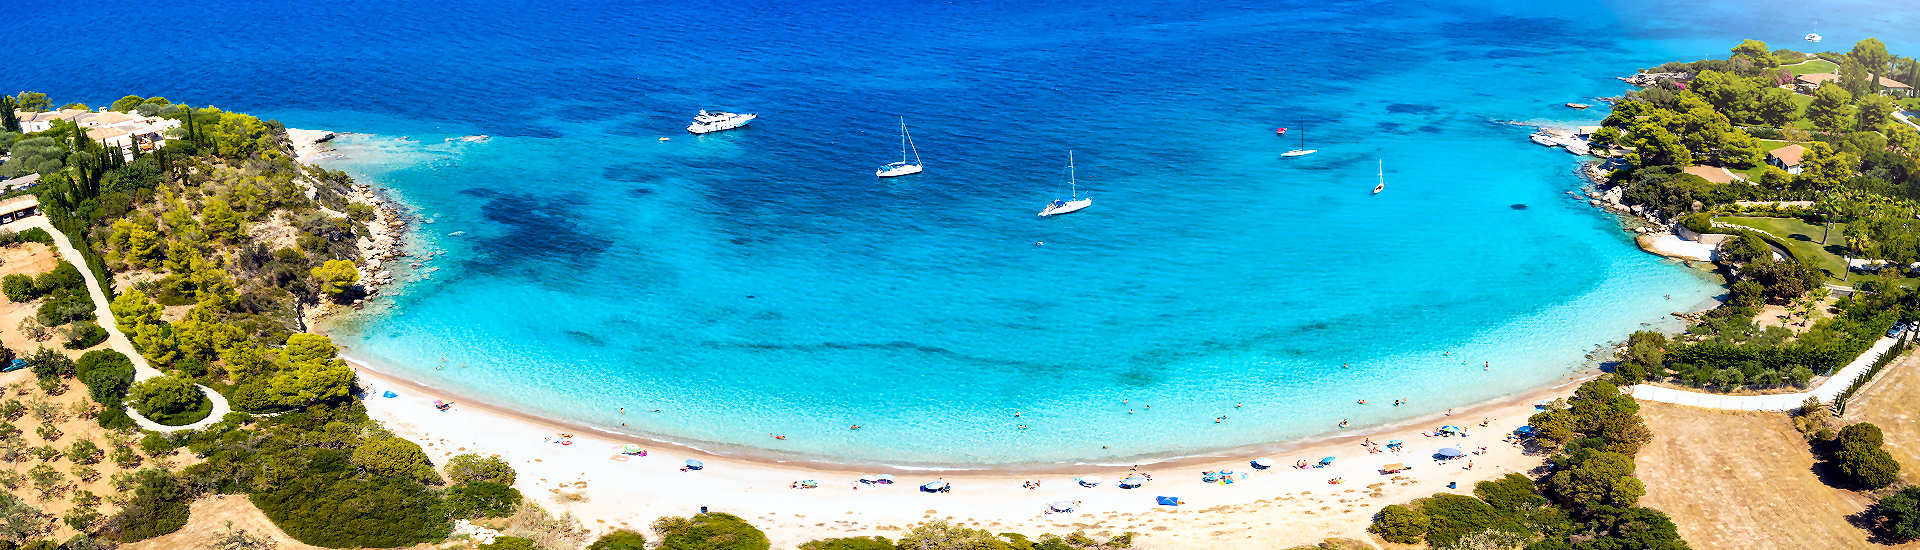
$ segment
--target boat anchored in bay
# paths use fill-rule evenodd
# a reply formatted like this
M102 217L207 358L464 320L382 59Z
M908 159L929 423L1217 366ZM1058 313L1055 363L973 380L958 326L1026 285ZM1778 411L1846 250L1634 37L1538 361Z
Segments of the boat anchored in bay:
M882 166L876 172L876 177L893 177L920 173L923 169L923 165L917 152L917 146L913 145L909 132L904 123L904 117L900 118L900 129L902 144L902 161L891 163ZM909 163L905 160L910 149L913 156L913 162Z
M1041 217L1047 217L1075 212L1088 207L1093 203L1091 198L1080 199L1077 195L1077 177L1072 154L1070 150L1068 167L1070 179L1070 198L1065 200L1056 199L1050 203L1037 214Z
M1302 123L1302 130L1298 133L1300 137L1299 147L1281 154L1280 157L1294 157L1308 155L1317 152L1317 149L1306 149L1304 142L1304 123Z
M744 114L716 111L709 111L701 109L687 129L690 133L702 134L727 130L738 128L746 125L758 116L750 113Z

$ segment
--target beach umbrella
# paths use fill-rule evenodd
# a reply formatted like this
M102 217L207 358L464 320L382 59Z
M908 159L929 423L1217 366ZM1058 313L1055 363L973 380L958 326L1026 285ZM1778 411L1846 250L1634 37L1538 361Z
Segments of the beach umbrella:
M629 443L622 446L623 452L630 454L637 454L641 452L642 448L636 444Z
M1403 443L1401 440L1391 440L1386 443L1388 446L1392 446L1399 445Z
M1329 456L1322 458L1319 462L1320 464L1325 465L1331 464L1336 461L1335 457Z
M1158 505L1177 506L1182 503L1178 497L1170 496L1156 496L1156 502Z
M890 484L894 482L894 477L889 474L880 474L875 476L875 481L881 483L886 484Z
M1528 425L1524 425L1517 428L1514 433L1524 436L1532 436L1535 430L1533 426Z
M1219 480L1223 474L1216 472L1205 472L1203 475L1203 482L1213 483Z
M688 469L695 470L700 470L704 468L704 465L702 461L694 459L685 460L685 465Z
M1439 431L1446 432L1458 432L1463 431L1459 427L1451 425L1446 425L1439 428Z
M1250 462L1251 466L1258 469L1264 469L1271 468L1274 463L1273 459L1264 457L1255 459Z
M1138 487L1143 486L1146 481L1145 479L1137 477L1128 477L1119 481L1119 487L1125 489L1137 488Z
M1074 510L1075 504L1073 501L1061 500L1049 504L1050 509L1056 512L1070 512Z
M1448 458L1457 458L1465 455L1466 454L1457 448L1447 447L1449 448L1443 448L1436 452L1437 455Z
M1104 482L1104 479L1100 476L1088 476L1075 478L1076 482L1083 486L1090 487L1096 486Z
M869 484L876 482L875 476L870 475L864 475L859 478L859 482Z
M921 486L921 490L927 492L937 492L946 489L948 485L945 481L931 481Z

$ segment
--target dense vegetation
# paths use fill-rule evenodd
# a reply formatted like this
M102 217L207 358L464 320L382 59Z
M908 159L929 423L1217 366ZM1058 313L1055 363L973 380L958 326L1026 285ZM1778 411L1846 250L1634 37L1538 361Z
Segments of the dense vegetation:
M1370 530L1391 542L1411 544L1423 542L1435 548L1520 547L1532 549L1686 549L1671 520L1658 510L1635 506L1645 487L1634 476L1633 457L1652 437L1638 415L1638 404L1619 391L1613 380L1595 380L1582 385L1565 406L1554 406L1529 419L1538 434L1530 444L1552 453L1548 474L1536 480L1517 473L1477 484L1472 496L1444 493L1403 505L1391 505L1379 512Z

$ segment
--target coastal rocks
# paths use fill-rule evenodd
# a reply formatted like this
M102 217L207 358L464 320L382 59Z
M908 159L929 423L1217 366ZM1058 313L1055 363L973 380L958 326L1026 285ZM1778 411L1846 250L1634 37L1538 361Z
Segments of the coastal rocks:
M1650 73L1643 72L1627 77L1615 77L1634 86L1645 87L1653 86L1664 80L1683 82L1691 81L1693 74L1684 72Z

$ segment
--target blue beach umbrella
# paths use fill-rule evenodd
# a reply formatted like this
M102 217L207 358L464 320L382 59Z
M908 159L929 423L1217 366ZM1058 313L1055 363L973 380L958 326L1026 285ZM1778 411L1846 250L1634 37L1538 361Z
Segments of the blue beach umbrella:
M1443 448L1436 452L1437 455L1447 458L1457 458L1465 455L1466 454L1459 449L1450 447L1448 448Z
M1178 497L1170 496L1156 496L1156 502L1158 505L1177 506L1182 503Z
M1320 464L1325 465L1331 464L1336 461L1335 457L1328 456L1323 458L1319 462Z
M924 492L939 492L947 489L949 485L943 481L933 481L922 485L920 489Z
M1451 425L1440 426L1439 431L1444 432L1459 432L1463 431L1459 427Z
M1535 430L1533 426L1527 425L1523 425L1516 429L1514 433L1523 436L1532 436Z
M1145 479L1137 477L1128 477L1118 481L1118 486L1123 489L1131 489L1143 486L1146 481Z
M693 459L685 460L685 467L691 470L700 470L704 468L704 465L702 461Z
M1271 468L1275 462L1272 459L1263 457L1255 459L1250 462L1251 466L1257 469L1264 469Z

